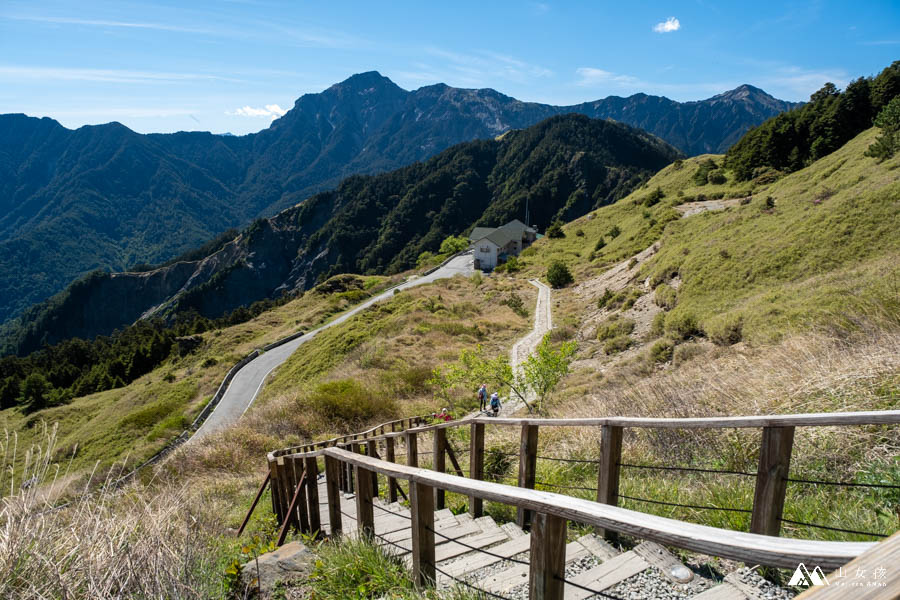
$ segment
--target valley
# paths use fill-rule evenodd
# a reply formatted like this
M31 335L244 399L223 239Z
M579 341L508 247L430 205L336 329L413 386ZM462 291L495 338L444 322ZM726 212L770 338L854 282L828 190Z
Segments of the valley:
M467 600L486 596L734 599L791 598L813 585L791 583L794 563L817 561L823 574L897 543L900 507L900 151L900 61L839 91L826 86L802 106L781 106L746 87L692 107L698 126L721 129L711 110L724 102L753 99L777 113L746 132L690 150L625 124L577 114L553 114L526 126L532 114L561 107L523 103L495 92L433 86L408 93L376 73L361 74L318 95L308 95L256 137L218 139L210 153L205 134L135 136L137 156L177 176L222 167L236 188L254 180L254 203L205 187L222 205L222 226L260 219L170 264L90 276L29 312L5 336L10 355L0 358L3 446L0 597L244 598L261 591L258 565L286 540L306 557L303 567L274 578L263 597ZM524 216L543 234L489 272L474 268L467 233ZM443 149L405 113L427 94L433 110L480 113L461 127L461 143ZM241 143L295 159L293 179L274 185L265 164L240 162ZM381 133L369 140L322 120L332 96L365 121L352 126ZM504 396L500 418L479 416L478 384ZM336 137L301 144L282 129L301 125ZM124 482L120 476L188 435L193 437ZM193 167L147 153L166 146L192 158ZM256 354L216 396L225 374L250 353ZM220 402L195 432L192 423L214 397ZM883 587L890 594L900 585L892 573ZM357 159L335 154L350 144Z

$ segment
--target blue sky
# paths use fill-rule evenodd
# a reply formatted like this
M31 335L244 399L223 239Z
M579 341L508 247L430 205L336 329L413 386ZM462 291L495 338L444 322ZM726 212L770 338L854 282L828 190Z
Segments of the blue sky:
M439 82L461 87L491 87L522 100L566 104L639 92L663 95L680 101L702 99L748 82L786 100L804 100L827 80L842 86L856 76L874 74L900 56L900 1L727 2L702 0L686 2L330 2L239 0L207 2L0 1L0 113L17 112L54 118L70 128L116 120L140 132L198 130L243 134L264 128L304 93L320 91L358 71L378 70L407 90Z

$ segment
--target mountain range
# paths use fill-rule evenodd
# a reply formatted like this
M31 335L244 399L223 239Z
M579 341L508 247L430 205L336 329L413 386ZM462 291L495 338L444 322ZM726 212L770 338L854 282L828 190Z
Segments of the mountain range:
M427 160L388 173L348 177L333 190L319 193L271 218L258 219L233 239L209 246L206 255L142 272L93 273L52 298L25 311L21 325L5 335L6 350L25 354L47 344L74 337L88 338L114 331L143 317L169 318L194 311L205 317L218 317L254 301L302 291L337 273L394 273L413 267L422 251L436 252L446 237L467 232L477 225L496 225L524 216L527 202L531 222L542 230L555 220L570 220L627 195L661 168L683 155L676 148L641 130L619 123L572 114L552 117L527 129L512 131L498 138L461 143Z
M455 144L475 139L490 139L512 129L523 129L551 116L573 112L641 127L690 155L725 150L752 126L795 106L747 85L703 101L680 103L661 97L638 94L625 98L613 97L572 106L555 106L520 101L490 89L461 89L438 84L407 92L377 72L356 75L319 93L302 95L288 112L259 133L243 136L224 136L207 133L139 134L118 123L67 129L48 117L39 119L19 114L0 115L0 323L58 291L74 279L95 269L124 270L137 264L166 261L232 227L245 225L255 218L272 215L323 190L334 188L348 175L383 172L426 159Z

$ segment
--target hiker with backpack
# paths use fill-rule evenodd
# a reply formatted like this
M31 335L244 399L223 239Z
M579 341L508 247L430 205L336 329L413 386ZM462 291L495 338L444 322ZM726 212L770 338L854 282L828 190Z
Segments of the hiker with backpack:
M477 393L477 396L480 402L480 411L485 411L488 399L488 393L486 388L486 384L482 383Z
M490 398L490 407L494 417L497 417L502 406L500 400L498 392L495 391Z

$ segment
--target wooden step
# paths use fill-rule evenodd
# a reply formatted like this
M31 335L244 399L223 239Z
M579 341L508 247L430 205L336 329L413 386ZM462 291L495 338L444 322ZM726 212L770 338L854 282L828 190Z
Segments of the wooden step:
M657 568L667 578L674 583L683 584L691 581L694 577L694 573L684 565L673 555L667 550L660 545L654 542L643 542L634 548L634 552L642 557L650 564Z
M514 566L500 573L495 574L484 579L479 582L479 586L488 591L502 595L505 592L528 582L529 565L514 564ZM587 548L576 541L566 545L566 562L567 564L591 555Z
M648 568L650 564L643 558L634 552L629 551L612 558L598 566L581 573L572 578L572 582L599 592L607 589L636 574ZM578 600L592 596L595 592L589 592L571 585L565 585L565 600Z
M740 591L736 586L726 582L709 589L693 597L692 600L747 600L747 596Z
M595 534L587 534L577 539L588 551L602 562L604 562L619 555L619 551L607 542Z
M510 537L512 539L529 535L525 532L513 522L507 522L500 526Z
M524 534L490 549L491 553L498 556L492 556L480 553L475 553L471 556L441 568L448 574L457 578L500 562L502 559L497 557L511 557L526 552L530 549L530 534ZM500 527L504 532L508 534L507 529ZM439 583L442 576L439 575Z

